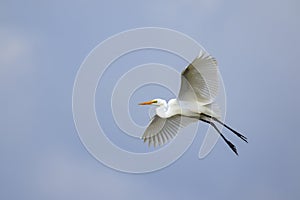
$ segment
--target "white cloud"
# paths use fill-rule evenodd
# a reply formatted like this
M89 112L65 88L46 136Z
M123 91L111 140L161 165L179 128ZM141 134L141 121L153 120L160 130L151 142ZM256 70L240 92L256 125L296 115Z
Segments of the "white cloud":
M32 38L28 36L22 34L19 30L9 29L2 28L0 31L0 69L1 78L5 78L8 75L24 73L29 74L28 71L33 68L33 58L34 60L33 50L34 46Z
M85 157L84 158L77 155L72 155L67 152L65 148L55 150L51 149L41 158L37 162L36 166L32 169L34 174L32 185L32 187L36 189L38 196L54 199L103 199L137 199L147 197L146 191L151 190L151 186L147 182L142 180L138 177L136 175L121 173L105 167L100 163L93 162L89 158ZM164 194L156 194L160 196Z

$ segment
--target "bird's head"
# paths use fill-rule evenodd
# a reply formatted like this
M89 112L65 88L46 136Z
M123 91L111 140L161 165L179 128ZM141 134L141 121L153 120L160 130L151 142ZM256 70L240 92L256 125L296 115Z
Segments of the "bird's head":
M140 103L138 104L141 105L149 105L162 106L166 104L166 101L162 99L154 99L152 100Z

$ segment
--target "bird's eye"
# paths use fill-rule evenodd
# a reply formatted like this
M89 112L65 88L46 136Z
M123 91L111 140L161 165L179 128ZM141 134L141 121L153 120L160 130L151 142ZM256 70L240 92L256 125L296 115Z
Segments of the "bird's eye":
M157 103L157 100L153 100L152 103Z

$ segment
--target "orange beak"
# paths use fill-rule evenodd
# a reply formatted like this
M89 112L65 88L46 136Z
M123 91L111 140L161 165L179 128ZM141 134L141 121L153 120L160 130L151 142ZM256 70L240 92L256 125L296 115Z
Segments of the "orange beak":
M139 103L139 105L151 105L153 102L153 100L150 101Z

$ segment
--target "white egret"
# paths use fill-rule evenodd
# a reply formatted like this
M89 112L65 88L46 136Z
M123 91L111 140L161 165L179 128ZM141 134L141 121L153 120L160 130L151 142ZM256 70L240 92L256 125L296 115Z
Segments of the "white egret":
M220 120L220 115L216 110L216 103L214 102L218 92L218 86L219 82L218 77L218 66L216 60L208 54L204 52L200 52L200 55L181 73L181 85L178 97L177 99L172 99L167 102L164 100L159 98L138 104L141 105L153 105L157 106L156 110L156 114L153 118L143 134L142 139L150 145L160 145L164 144L169 140L175 137L179 129L199 120L209 124L219 133L222 138L237 155L238 155L236 147L227 139L225 137L217 127L215 123L216 122L227 128L244 141L247 142L247 138L228 126Z

